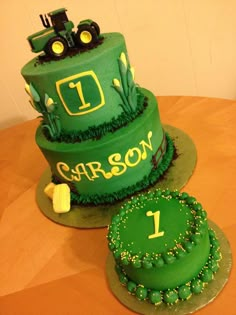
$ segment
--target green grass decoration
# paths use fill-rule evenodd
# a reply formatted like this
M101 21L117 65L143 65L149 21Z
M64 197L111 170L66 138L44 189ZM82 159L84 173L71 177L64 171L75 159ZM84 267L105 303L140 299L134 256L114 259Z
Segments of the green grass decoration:
M47 130L49 132L50 136L52 139L56 139L60 136L61 130L61 126L60 121L58 116L53 113L56 107L56 103L53 101L54 100L47 95L49 94L45 94L44 102L42 102L38 93L31 83L25 85L25 89L27 93L30 97L30 102L34 109L36 110L42 114L43 115L38 117L42 118L42 128Z
M120 80L116 78L113 79L113 84L112 86L120 96L123 103L121 104L120 105L126 114L132 114L135 110L137 106L137 86L134 81L134 68L130 67L130 66L127 60L126 53L122 52L118 60L120 76L121 78Z

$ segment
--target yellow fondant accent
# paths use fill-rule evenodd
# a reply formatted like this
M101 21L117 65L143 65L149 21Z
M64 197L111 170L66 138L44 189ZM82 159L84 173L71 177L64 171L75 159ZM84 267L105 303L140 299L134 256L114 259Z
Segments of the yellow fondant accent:
M135 71L134 67L131 67L130 69L132 76L133 80L135 80Z
M103 92L101 86L97 77L94 71L90 70L90 71L81 72L81 73L62 79L56 82L56 86L57 92L67 113L71 116L77 116L87 114L94 111L98 110L100 108L105 104L105 100ZM79 111L75 113L72 113L69 108L64 99L63 98L60 88L60 85L68 82L68 86L69 88L72 82L73 84L73 80L80 78L84 76L88 76L89 74L94 80L96 84L99 91L101 100L100 104L96 105L96 107L93 107L89 106L87 111ZM79 95L78 95L79 97L81 96Z
M122 61L126 68L127 68L127 60L126 56L124 52L122 52L120 56L120 60Z
M70 189L68 185L64 183L62 184L55 185L55 186L53 194L53 210L57 213L65 213L70 211Z
M53 103L54 105L54 102L52 98L48 98L46 106L48 107L52 105Z
M29 84L26 83L25 85L25 89L27 93L27 94L31 96L30 88Z
M153 216L154 218L154 232L155 230L154 234L149 235L148 238L151 239L163 236L164 235L164 231L160 232L159 231L160 215L160 211L157 211L153 213L152 211L147 211L146 214L146 216Z
M119 80L115 78L114 80L113 78L113 82L114 86L119 87L120 87L120 81Z
M32 93L31 93L29 84L26 83L25 85L25 89L26 93L30 96L30 100L29 101L31 105L33 108L33 109L37 110L36 109L33 99Z
M55 184L51 182L45 187L44 192L50 199L53 199L53 194L55 186Z

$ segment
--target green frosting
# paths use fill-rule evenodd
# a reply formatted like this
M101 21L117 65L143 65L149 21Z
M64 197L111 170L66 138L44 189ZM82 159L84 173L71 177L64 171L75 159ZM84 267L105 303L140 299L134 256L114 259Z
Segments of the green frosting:
M213 231L208 229L206 212L198 201L186 193L156 190L133 198L124 204L117 215L113 216L108 235L109 247L113 254L117 265L117 271L119 278L121 274L126 276L126 283L132 283L132 290L128 290L140 299L146 299L153 304L158 304L162 302L169 304L175 303L179 300L188 300L192 294L199 294L203 289L205 284L211 281L214 277L214 273L218 270L221 257L219 243ZM143 288L138 290L138 295L136 292L138 287Z
M179 298L182 300L186 300L190 298L192 294L192 292L190 286L191 285L183 285L179 287L178 292Z
M167 304L173 304L177 302L178 300L178 292L175 290L168 290L164 292L163 295L163 301Z
M103 42L95 48L82 53L68 56L60 60L53 60L41 63L36 57L25 65L21 72L26 82L26 90L30 97L32 106L41 113L42 121L36 132L36 142L50 166L53 183L66 183L70 186L72 204L94 204L113 203L152 185L162 176L169 166L173 157L174 151L172 140L164 133L161 123L156 98L151 92L140 87L134 82L134 70L130 64L126 48L124 37L118 33L103 34ZM143 263L147 269L151 266L148 259ZM168 254L164 259L170 262L172 258Z
M105 135L109 132L114 132L123 126L134 120L136 117L142 113L147 105L147 100L142 93L141 89L136 88L137 96L137 106L133 112L122 112L117 118L113 118L108 122L104 122L103 124L91 126L86 130L82 131L72 130L69 131L62 129L60 133L53 137L48 129L44 127L44 133L46 138L50 141L55 141L69 143L75 143L85 141L89 139L99 139ZM43 128L45 123L43 123L42 126Z
M42 112L41 107L44 106L45 94L54 101L53 115L60 121L60 132L56 134L51 134L48 128L46 134L52 140L69 138L70 132L73 138L79 138L85 132L95 127L100 129L108 123L115 122L121 126L123 122L120 118L123 113L134 116L137 111L138 101L138 96L128 61L126 66L122 63L121 55L127 56L127 51L124 38L120 33L108 33L103 35L104 39L103 43L95 48L73 56L69 56L59 61L51 61L44 63L38 63L37 57L33 59L24 66L21 72L27 84L31 86L33 91L37 94L37 102L34 102L36 110L40 111L43 115L44 123L48 123L48 116L46 111ZM112 87L115 79L120 82L124 82L122 73L127 71L127 82L132 89L132 112L126 113L124 106L119 93Z
M148 298L152 304L158 305L158 304L162 303L162 295L160 291L150 290L148 297Z
M152 168L152 169L148 177L146 176L138 182L133 185L128 187L128 189L124 188L113 193L112 194L106 193L99 195L98 194L92 195L87 194L83 195L79 194L73 186L69 184L71 187L71 200L72 204L91 204L91 203L96 205L106 203L106 204L113 203L119 200L121 200L138 192L154 184L165 172L168 168L173 158L174 152L174 146L171 139L167 133L166 138L167 143L166 152L163 158L156 168ZM59 179L52 175L52 181L56 184L62 183ZM161 258L157 263L161 264Z
M144 300L146 299L148 294L148 290L146 288L142 286L138 286L135 292L136 297L140 300Z
M72 194L71 199L73 203L92 204L111 203L150 186L155 183L160 176L164 173L169 166L173 157L174 151L173 145L171 140L163 131L160 120L155 96L150 92L144 89L140 89L147 99L147 106L143 113L134 120L122 128L118 129L113 133L109 133L97 140L89 140L78 143L69 143L51 142L45 136L41 127L38 128L36 135L36 142L50 165L53 176L53 181L56 183L66 182L70 187Z
M198 294L202 292L204 288L203 285L203 281L197 278L198 279L194 279L191 283L191 290L194 294Z

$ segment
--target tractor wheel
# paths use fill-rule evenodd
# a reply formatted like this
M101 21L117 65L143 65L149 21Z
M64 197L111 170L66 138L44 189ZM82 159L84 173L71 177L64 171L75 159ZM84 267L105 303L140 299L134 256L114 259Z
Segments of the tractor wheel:
M95 30L97 34L98 37L100 34L100 29L99 25L95 22L93 21L91 24L91 25Z
M46 46L45 53L52 57L60 58L65 56L66 55L68 50L68 46L67 41L63 38L59 36L55 37L54 37L49 40Z
M84 47L89 46L93 43L97 41L98 35L97 37L97 33L94 27L91 26L93 25L89 25L85 24L87 25L80 25L78 26L78 30L76 34L76 39L78 46L82 46Z

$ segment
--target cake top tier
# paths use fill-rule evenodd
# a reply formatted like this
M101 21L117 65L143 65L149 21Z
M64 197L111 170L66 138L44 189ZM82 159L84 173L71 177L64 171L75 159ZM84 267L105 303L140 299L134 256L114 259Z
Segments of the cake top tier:
M103 34L103 42L93 49L57 60L51 60L48 62L42 62L36 57L25 65L21 72L26 82L26 89L31 98L31 103L36 110L43 114L43 125L47 138L53 141L74 142L100 138L109 132L113 132L136 118L144 109L144 97L134 80L134 71L130 64L126 48L124 37L118 33Z
M201 204L197 202L195 198L190 196L186 193L181 193L177 191L171 192L168 190L163 191L158 190L144 194L132 198L123 205L119 213L112 218L112 222L109 228L108 241L109 239L109 246L113 253L116 259L120 260L122 264L126 265L131 264L138 268L142 265L147 267L171 263L178 257L191 251L195 245L197 245L205 234L207 227L206 213L202 208Z

